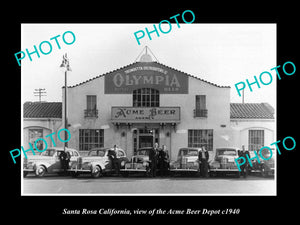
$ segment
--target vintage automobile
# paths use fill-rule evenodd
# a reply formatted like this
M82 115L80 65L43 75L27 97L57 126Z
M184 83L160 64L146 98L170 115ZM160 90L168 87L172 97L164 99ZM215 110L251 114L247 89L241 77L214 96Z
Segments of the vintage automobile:
M147 176L151 175L150 174L150 170L149 153L152 148L153 147L145 147L137 150L136 154L131 158L131 160L126 163L125 162L124 168L121 169L121 173L123 176L127 176L131 173L143 173Z
M234 147L225 147L223 148L217 148L215 152L215 156L213 160L209 161L209 170L210 176L216 175L219 174L223 175L230 174L234 174L238 177L240 177L240 171L239 171L235 162L235 159L239 157L238 154L239 149Z
M257 154L259 158L260 162L260 164L257 160L257 159L252 160L252 167L249 166L249 169L251 173L261 174L262 177L270 176L274 175L275 167L275 156L276 152L274 148L272 150L272 157L268 160L266 160L262 159L259 153L259 150L257 150ZM271 155L270 151L265 148L263 150L262 148L261 155L264 157L262 158L268 159ZM253 156L249 156L251 157L253 157L255 156L253 152Z
M26 160L24 156L23 163L23 176L26 177L28 173L35 173L36 175L37 176L42 177L47 173L62 173L63 171L60 158L59 159L60 154L64 151L63 147L51 147L53 148L49 148L43 152L42 152L38 155L28 155ZM74 149L68 148L66 148L66 153L67 151L70 155L70 161L69 165L70 167L73 163L77 161L77 159L80 155L78 151Z
M87 156L80 157L78 158L76 163L73 163L70 169L68 170L74 178L83 173L90 173L93 178L97 178L105 174L111 174L115 173L115 170L111 157L109 156L114 149L112 148L95 148L89 151ZM120 169L124 167L125 163L129 161L124 150L120 148L117 148L116 151L117 151L116 155L118 160L119 166Z
M199 150L200 152L201 148L180 148L178 153L177 160L175 161L170 162L170 174L173 175L177 173L194 173L198 176L200 176L200 170L198 158Z

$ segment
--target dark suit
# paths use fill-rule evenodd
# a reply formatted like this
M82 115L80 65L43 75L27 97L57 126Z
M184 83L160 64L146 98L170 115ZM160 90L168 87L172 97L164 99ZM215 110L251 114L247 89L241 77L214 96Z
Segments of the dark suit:
M62 151L60 155L59 156L61 164L61 165L62 170L63 168L65 175L69 166L70 159L71 157L69 152Z
M152 177L156 177L157 160L157 149L153 148L152 148L149 153L150 167L151 171L151 175Z
M200 172L201 176L206 177L208 177L208 163L209 155L208 151L205 151L204 154L205 157L202 156L202 151L199 151L198 155L198 159L200 164Z
M109 156L112 162L112 168L114 168L117 175L119 175L119 170L120 170L119 166L119 162L117 158L116 153L114 150L109 150L108 154L108 158Z
M246 178L248 174L249 165L248 163L248 159L246 155L248 155L249 158L251 158L249 152L250 151L240 151L240 157L244 157L246 161L243 165L240 166L241 171L241 175Z
M166 152L162 150L158 151L158 163L157 165L160 170L160 174L161 176L165 176L167 175L168 167L168 163L169 157L167 153L168 152Z

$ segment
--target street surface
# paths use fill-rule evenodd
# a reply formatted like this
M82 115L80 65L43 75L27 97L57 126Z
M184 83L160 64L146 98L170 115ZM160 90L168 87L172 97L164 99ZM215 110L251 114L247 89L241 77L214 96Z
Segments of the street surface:
M25 178L23 178L23 195L42 194L51 194L58 195L73 194L77 195L84 194L108 194L112 195L119 194L137 194L141 195L146 194L187 194L232 195L276 195L276 183L274 177L266 178L255 176L248 176L247 178L223 177L206 178L190 177L158 177L154 178L138 177L103 177L95 179L92 178L88 175L81 175L80 177L74 178L67 176L48 175L42 178L36 177L33 175L29 175Z

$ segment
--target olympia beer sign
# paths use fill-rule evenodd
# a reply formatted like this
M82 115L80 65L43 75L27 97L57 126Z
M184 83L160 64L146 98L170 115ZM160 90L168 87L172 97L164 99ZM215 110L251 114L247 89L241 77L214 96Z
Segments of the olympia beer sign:
M141 88L153 88L157 90L162 94L188 94L188 76L178 71L163 67L154 63L139 63L134 66L128 68L122 69L105 76L105 94L132 94L133 90Z

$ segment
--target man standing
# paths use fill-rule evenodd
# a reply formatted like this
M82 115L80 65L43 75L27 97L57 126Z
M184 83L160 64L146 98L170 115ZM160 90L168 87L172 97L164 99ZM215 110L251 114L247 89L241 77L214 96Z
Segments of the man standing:
M116 169L115 170L115 172L118 176L120 171L119 164L119 162L117 156L117 147L115 144L112 150L109 150L108 155L110 157L112 164L112 168Z
M164 152L163 168L163 174L166 176L168 174L169 166L169 156L168 151L165 144L164 146L163 144L162 149L163 153Z
M248 160L246 160L246 162L242 165L240 166L241 170L241 175L245 178L247 177L248 173L248 166L249 168ZM246 157L247 154L250 159L250 157L249 151L247 151L246 152L245 147L246 146L242 145L241 157L245 157L243 158L247 159L247 155Z
M62 151L59 156L60 161L61 165L61 167L63 170L65 175L67 174L67 170L69 166L70 159L71 157L69 152Z
M202 148L199 152L198 154L198 158L200 165L200 173L202 177L206 177L207 179L208 175L208 164L209 154L205 147L206 146L202 146Z
M151 171L151 175L152 177L156 177L156 173L157 161L158 147L158 143L155 143L153 148L150 150L149 154L149 158Z

